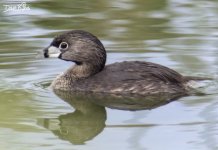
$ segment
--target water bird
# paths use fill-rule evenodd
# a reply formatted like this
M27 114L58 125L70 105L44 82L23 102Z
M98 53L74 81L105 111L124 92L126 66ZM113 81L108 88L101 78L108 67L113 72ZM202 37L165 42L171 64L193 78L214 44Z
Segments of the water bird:
M187 95L191 89L190 82L200 80L206 80L206 78L196 77L184 76L174 70L171 69L162 65L150 62L140 61L130 61L118 62L111 64L105 66L106 60L106 51L103 45L99 39L94 35L86 31L80 30L71 30L58 35L54 38L50 45L43 50L44 58L57 57L62 60L73 62L75 63L61 75L60 75L52 82L51 87L55 90L78 92L106 93L113 94L118 94L122 95L129 94L143 95L168 93L172 94Z

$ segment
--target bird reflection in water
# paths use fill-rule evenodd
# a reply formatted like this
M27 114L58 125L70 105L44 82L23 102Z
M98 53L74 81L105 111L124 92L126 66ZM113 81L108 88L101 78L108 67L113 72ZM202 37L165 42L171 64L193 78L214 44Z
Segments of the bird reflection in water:
M156 108L166 104L186 95L182 94L177 94L161 93L154 95L143 96L135 95L112 95L96 93L83 93L66 91L54 90L54 93L60 98L71 105L75 110L74 112L58 116L59 125L52 130L52 122L54 122L54 119L40 119L39 124L50 130L57 136L62 140L66 140L74 144L79 145L91 140L95 137L100 133L101 133L106 126L105 124L107 116L105 107L116 109L133 111L140 110L147 110Z

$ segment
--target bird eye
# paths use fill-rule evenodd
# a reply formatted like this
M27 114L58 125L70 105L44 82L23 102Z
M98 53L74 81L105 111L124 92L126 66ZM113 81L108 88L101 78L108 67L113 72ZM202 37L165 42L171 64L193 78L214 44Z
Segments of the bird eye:
M59 46L60 49L65 50L68 48L68 43L64 42L62 42Z

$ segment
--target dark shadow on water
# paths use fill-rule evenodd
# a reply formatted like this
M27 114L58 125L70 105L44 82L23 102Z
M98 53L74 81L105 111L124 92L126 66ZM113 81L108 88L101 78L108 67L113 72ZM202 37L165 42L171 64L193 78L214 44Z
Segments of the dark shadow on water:
M73 107L74 107L75 111L71 113L60 115L57 119L51 118L47 118L39 119L37 123L53 132L53 134L59 137L60 139L69 141L73 144L78 145L84 144L85 141L88 141L95 137L100 133L102 132L105 126L106 116L106 112L105 107L97 105L92 103L87 100L83 99L74 98L73 95L63 94L61 98L62 98Z
M65 91L55 90L54 93L60 98L68 103L76 109L77 109L77 105L75 105L75 101L81 101L85 102L90 103L97 106L106 107L114 109L125 110L133 111L140 110L146 110L153 109L157 107L161 106L178 99L182 97L187 96L185 93L178 93L174 94L170 93L164 93L152 94L144 96L145 95L130 94L126 94L122 95L118 94L96 93L86 92L79 92ZM84 103L80 108L80 110L83 106L85 110Z
M75 110L74 112L62 115L61 115L56 119L39 119L38 124L50 130L57 136L62 140L66 140L74 144L83 144L87 141L91 140L103 131L107 117L105 106L106 107L114 109L127 110L131 111L153 109L162 106L179 98L185 96L181 94L162 94L145 96L131 95L115 95L87 93L79 93L58 91L54 91L57 96L63 100L71 105ZM54 126L56 122L56 128Z

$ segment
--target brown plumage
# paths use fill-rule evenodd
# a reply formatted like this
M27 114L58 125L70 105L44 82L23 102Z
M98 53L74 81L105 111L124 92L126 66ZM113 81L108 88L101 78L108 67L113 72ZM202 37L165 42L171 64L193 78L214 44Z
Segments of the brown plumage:
M161 65L149 62L133 61L128 61L117 63L112 64L105 66L106 58L106 52L104 47L97 37L85 31L77 30L72 31L66 32L56 37L55 38L48 48L44 49L44 56L49 58L53 54L50 50L60 50L60 54L56 55L61 59L74 62L75 62L75 65L71 67L63 74L59 76L53 81L52 85L53 89L59 90L70 91L100 92L101 93L126 94L133 94L144 95L162 93L182 93L185 95L187 94L189 89L186 85L187 82L191 80L202 80L202 78L194 77L186 77L171 69Z

